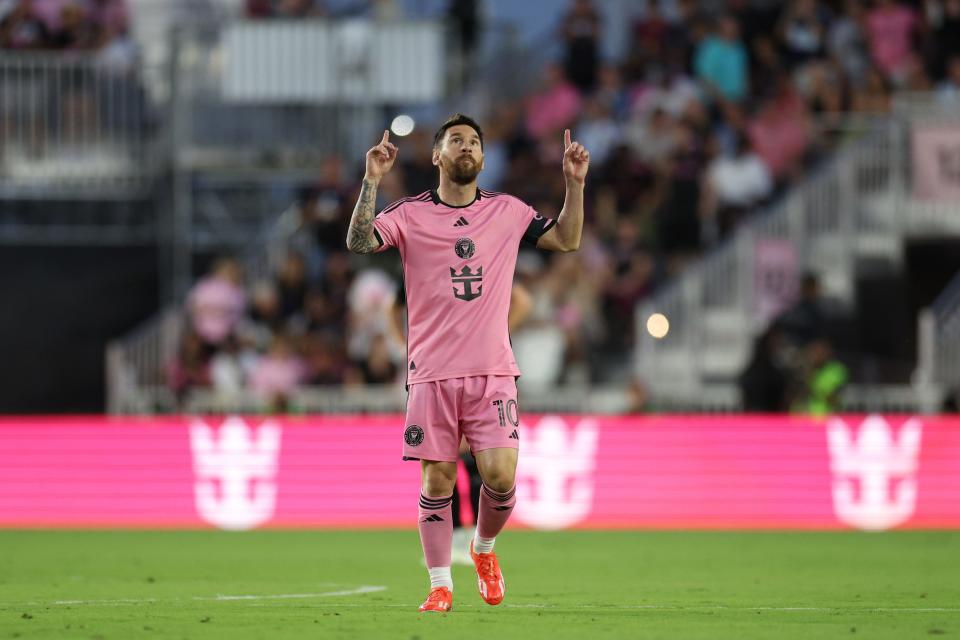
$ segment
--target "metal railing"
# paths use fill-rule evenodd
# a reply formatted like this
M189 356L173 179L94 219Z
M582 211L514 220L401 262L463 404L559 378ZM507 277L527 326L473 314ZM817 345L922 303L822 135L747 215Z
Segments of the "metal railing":
M918 348L919 352L917 372L919 381L939 385L945 389L953 391L960 390L960 273L958 273L930 307L922 311L918 324Z
M554 413L616 415L635 413L679 413L724 414L743 411L739 390L734 384L712 384L704 387L696 399L683 394L652 393L640 407L635 406L631 390L616 386L592 387L573 386L519 391L523 413ZM121 403L110 408L111 413L145 415L170 412L176 409L189 414L263 414L272 412L271 404L251 394L230 395L207 388L194 388L179 404L163 384L133 387ZM288 400L284 413L299 414L332 414L404 413L407 395L401 384L352 387L305 387L293 393ZM938 412L941 398L939 393L928 393L922 388L906 385L850 385L841 392L842 411L849 413L889 413L932 414Z
M97 54L65 55L52 53L22 53L2 52L0 56L0 194L15 197L55 197L61 193L73 198L87 194L101 199L142 194L150 186L160 166L155 150L160 131L160 114L165 106L152 103L140 80L141 67L137 65L119 65Z

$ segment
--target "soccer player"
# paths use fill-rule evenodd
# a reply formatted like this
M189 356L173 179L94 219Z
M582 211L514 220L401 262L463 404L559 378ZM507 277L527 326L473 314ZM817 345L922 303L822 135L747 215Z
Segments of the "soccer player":
M476 519L479 512L479 503L482 487L482 481L477 466L466 439L462 437L459 450L460 460L464 467L468 481L468 491L474 520L467 524L463 519L458 489L456 484L453 488L451 505L453 533L451 563L474 566L469 550L469 542L475 534ZM512 288L508 316L508 329L511 334L526 320L532 310L533 300L528 290L521 284L515 283ZM388 329L392 338L400 343L405 341L405 327L401 319L406 311L406 300L405 291L401 288L389 315Z
M376 190L380 180L392 167L399 153L386 130L381 141L367 152L364 179L347 235L347 248L360 254L397 247L402 261L408 309L408 400L403 442L403 459L420 461L422 482L419 506L419 533L432 588L420 611L449 611L452 607L451 549L452 539L451 502L460 440L463 435L472 449L483 482L476 533L469 549L476 568L480 595L491 606L502 602L505 583L493 547L515 504L515 475L520 434L516 379L520 373L511 349L507 325L512 281L520 243L525 240L542 249L564 252L578 250L582 231L584 185L590 154L565 131L562 168L566 183L565 201L557 220L545 218L516 197L477 188L477 177L483 167L483 135L480 126L468 116L454 114L435 133L432 160L439 173L438 188L390 204L375 217Z

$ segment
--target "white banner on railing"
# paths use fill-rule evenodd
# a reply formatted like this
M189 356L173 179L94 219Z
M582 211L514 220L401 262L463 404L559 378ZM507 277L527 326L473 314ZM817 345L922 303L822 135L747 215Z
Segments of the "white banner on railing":
M942 201L960 199L960 125L917 125L912 129L913 193L918 199Z
M772 239L758 239L754 248L754 313L766 322L773 319L793 303L796 297L798 274L798 261L796 248L790 240Z

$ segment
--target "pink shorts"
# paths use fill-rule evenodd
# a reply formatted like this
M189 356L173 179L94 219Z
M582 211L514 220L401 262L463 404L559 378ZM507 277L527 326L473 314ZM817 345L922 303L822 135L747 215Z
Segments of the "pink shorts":
M459 457L460 436L464 436L473 452L494 448L519 448L519 415L515 377L487 375L411 384L409 388L404 435L403 458L407 460L423 460L455 462Z

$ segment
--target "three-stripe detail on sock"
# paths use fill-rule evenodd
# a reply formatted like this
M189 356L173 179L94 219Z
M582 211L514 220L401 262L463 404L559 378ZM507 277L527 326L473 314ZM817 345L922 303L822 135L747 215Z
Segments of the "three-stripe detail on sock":
M444 521L444 519L438 515L436 514L432 514L420 521L423 522L440 522Z
M510 500L514 497L516 491L516 487L511 488L508 492L502 493L496 492L490 489L485 484L481 486L484 494L492 500L498 502L506 502Z
M452 495L450 496L438 498L431 498L421 494L420 499L420 508L433 511L445 508L452 503Z

